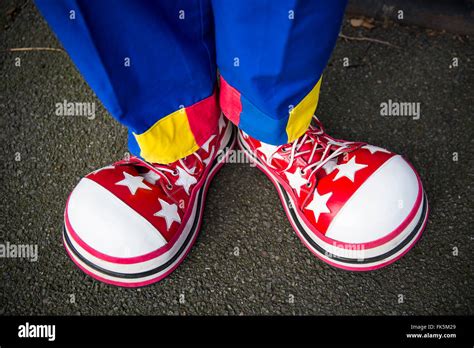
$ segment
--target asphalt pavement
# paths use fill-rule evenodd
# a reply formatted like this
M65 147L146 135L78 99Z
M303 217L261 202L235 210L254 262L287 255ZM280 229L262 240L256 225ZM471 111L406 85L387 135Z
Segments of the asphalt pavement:
M31 2L27 2L7 17L3 5L0 38L0 163L0 243L37 244L39 253L37 262L15 258L0 259L0 314L79 314L83 315L158 314L290 315L295 314L389 315L402 314L473 314L473 176L473 63L474 51L471 38L379 21L373 30L353 28L345 22L342 32L348 36L376 38L397 46L368 41L339 39L325 74L317 113L331 135L346 139L364 141L393 150L407 157L419 171L429 198L431 213L423 237L407 255L391 266L373 272L354 273L333 268L313 256L298 239L287 220L274 188L264 174L244 163L225 165L215 178L209 190L201 233L189 256L172 275L159 283L140 289L118 288L95 281L78 270L66 255L60 238L66 197L81 177L93 170L122 158L126 150L126 130L111 118L63 51L5 52L9 48L40 47L61 47ZM56 116L55 104L64 100L97 103L96 118ZM421 118L380 116L380 104L389 100L421 103Z

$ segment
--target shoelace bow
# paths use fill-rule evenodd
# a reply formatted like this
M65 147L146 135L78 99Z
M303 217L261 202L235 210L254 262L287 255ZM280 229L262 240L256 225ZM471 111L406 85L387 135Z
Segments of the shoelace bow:
M273 167L271 164L273 157L280 151L286 153L290 151L289 163L283 171L286 171L291 168L296 158L310 154L306 165L300 170L304 175L308 170L312 170L307 179L309 184L311 178L316 175L323 166L331 160L346 153L349 153L366 144L362 142L353 142L336 139L326 134L321 122L313 115L313 120L315 125L311 125L306 133L291 144L281 145L267 160L267 164ZM303 145L311 145L311 149L302 150ZM322 152L320 159L316 161L315 155ZM291 150L288 149L291 145Z

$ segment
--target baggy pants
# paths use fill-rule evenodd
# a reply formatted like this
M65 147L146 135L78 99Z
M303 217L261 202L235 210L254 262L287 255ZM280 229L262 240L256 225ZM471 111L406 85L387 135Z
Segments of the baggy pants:
M150 162L169 163L193 153L215 133L221 112L242 130L258 140L275 145L285 144L298 138L306 131L317 106L322 74L338 36L346 0L85 0L36 0L37 6L88 83L111 115L129 129L129 151Z

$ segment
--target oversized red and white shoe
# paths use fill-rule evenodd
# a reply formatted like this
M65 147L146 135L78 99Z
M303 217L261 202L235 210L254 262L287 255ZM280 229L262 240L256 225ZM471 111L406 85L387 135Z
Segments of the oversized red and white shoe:
M65 208L64 244L70 257L84 272L101 281L119 286L130 287L144 286L161 280L174 270L183 260L192 246L200 229L206 193L212 178L225 161L229 151L236 143L232 125L221 118L219 127L220 134L212 136L199 150L184 159L168 165L150 164L136 157L131 158L97 170L89 174L79 182L70 195Z
M274 146L263 143L240 131L238 139L240 146L245 152L270 179L276 187L288 217L296 233L313 254L330 264L337 267L350 270L372 270L388 265L403 256L416 242L421 235L427 221L428 205L419 176L410 164L400 156L381 148L363 143L338 140L327 135L318 120L314 118L315 124L300 138L288 145Z

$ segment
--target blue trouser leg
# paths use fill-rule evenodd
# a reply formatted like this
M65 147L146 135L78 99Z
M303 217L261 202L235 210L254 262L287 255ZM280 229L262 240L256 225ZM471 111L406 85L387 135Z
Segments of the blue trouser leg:
M36 4L58 37L79 70L109 112L130 130L130 147L133 153L142 153L147 160L169 162L192 152L210 136L215 129L218 113L214 95L216 74L213 18L210 0L175 0L171 1L139 0L36 0ZM201 118L209 125L200 125L200 119L187 120L180 109L190 107L207 98L212 98L206 103L208 113ZM190 111L187 116L197 114Z
M257 139L277 145L293 141L306 131L316 108L319 94L321 76L334 46L339 32L346 3L345 0L224 0L213 0L213 9L215 18L217 57L217 63L222 77L221 82L220 104L223 111L235 124Z

